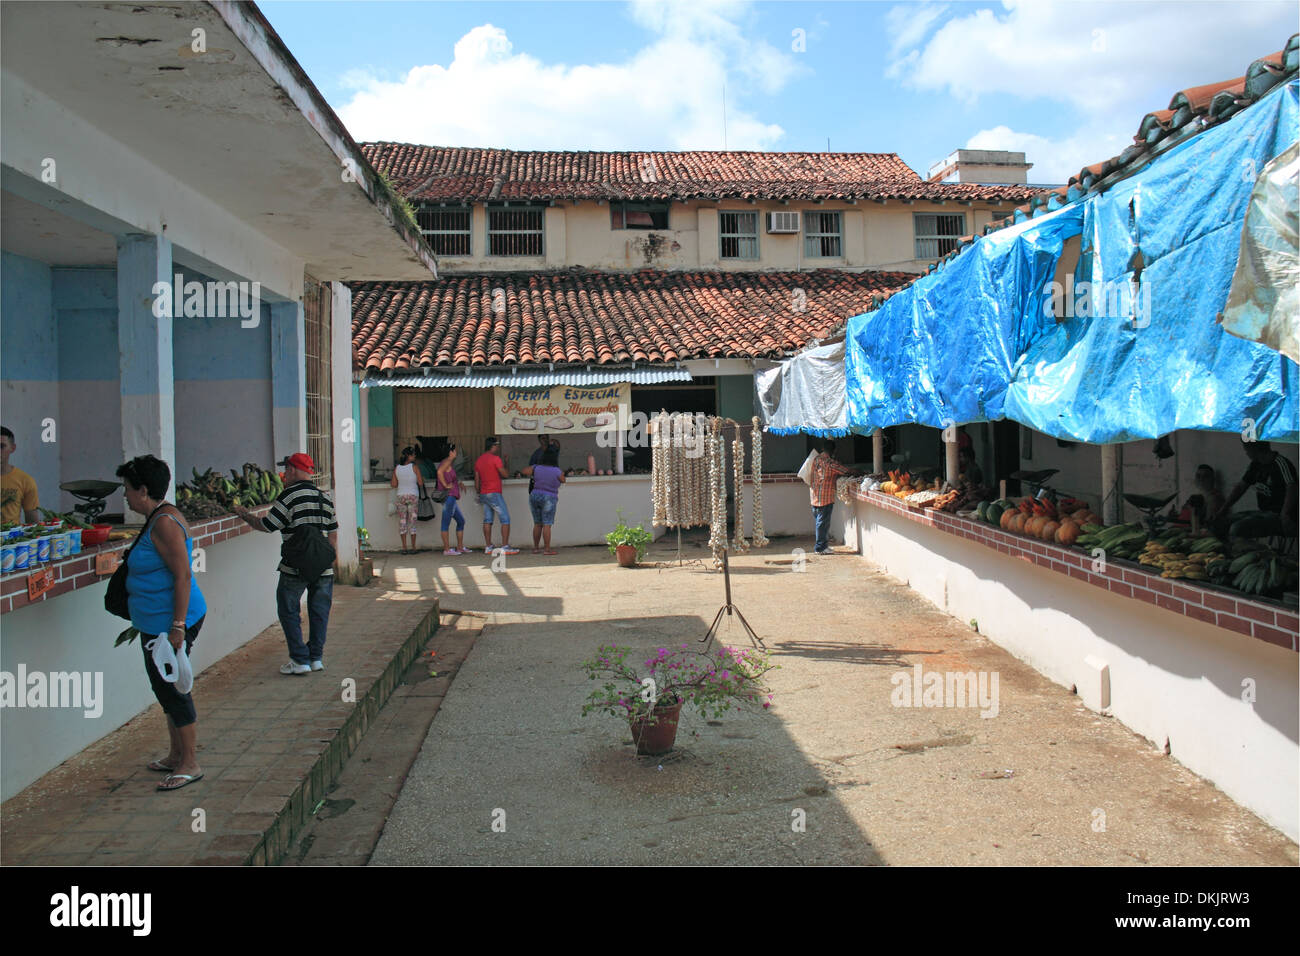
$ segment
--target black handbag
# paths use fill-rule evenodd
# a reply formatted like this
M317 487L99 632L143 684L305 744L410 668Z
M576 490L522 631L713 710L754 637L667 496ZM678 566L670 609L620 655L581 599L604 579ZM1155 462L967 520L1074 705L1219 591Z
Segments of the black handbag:
M426 521L430 520L436 516L436 510L425 485L421 484L419 487L419 493L417 505L417 521Z
M110 578L104 597L104 607L109 613L129 621L131 617L129 609L129 593L127 587L127 560L131 552L142 538L162 504L160 504L150 514L144 527L123 555L122 559Z

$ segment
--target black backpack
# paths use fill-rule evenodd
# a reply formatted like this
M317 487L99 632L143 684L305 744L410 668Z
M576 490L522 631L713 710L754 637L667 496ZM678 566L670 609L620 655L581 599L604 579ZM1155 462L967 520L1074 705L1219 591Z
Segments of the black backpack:
M336 558L336 552L316 525L303 524L296 527L290 536L282 545L281 558L284 563L295 570L309 583L314 582L326 570L332 566Z

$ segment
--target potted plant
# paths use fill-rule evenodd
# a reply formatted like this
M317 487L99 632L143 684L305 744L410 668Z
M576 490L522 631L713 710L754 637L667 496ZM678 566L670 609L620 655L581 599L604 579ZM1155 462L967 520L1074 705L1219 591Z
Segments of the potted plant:
M640 524L636 526L628 526L624 520L622 508L617 510L618 523L614 529L605 536L611 553L616 556L620 567L632 567L645 556L646 551L654 536Z
M590 680L605 679L601 687L590 694L582 710L584 716L596 711L629 720L638 755L661 754L673 749L681 708L691 703L706 719L716 717L738 705L760 705L767 710L772 699L761 679L775 667L766 651L722 647L706 653L683 644L676 648L661 647L649 653L622 646L602 645L593 658L581 664Z

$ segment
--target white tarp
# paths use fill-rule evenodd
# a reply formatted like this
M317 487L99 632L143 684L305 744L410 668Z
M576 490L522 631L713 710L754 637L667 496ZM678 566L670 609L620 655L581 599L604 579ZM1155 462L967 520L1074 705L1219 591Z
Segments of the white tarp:
M755 385L765 429L776 436L803 433L822 437L836 437L850 434L847 417L844 359L844 345L842 341L807 350L774 368L755 374Z
M1293 361L1300 362L1300 298L1297 288L1300 278L1297 256L1298 235L1297 222L1300 191L1300 150L1293 144L1265 166L1253 189L1243 228L1239 257L1222 320L1223 329L1240 338L1261 343L1281 352Z

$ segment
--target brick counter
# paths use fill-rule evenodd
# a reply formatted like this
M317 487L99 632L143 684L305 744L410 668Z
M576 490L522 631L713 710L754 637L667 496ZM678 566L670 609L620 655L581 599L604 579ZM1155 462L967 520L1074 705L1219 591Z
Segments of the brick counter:
M133 539L116 541L83 548L79 554L44 565L54 572L55 584L34 602L30 601L27 594L27 577L35 568L13 572L0 578L0 615L36 603L51 600L69 592L108 580L109 575L97 575L94 570L96 556L103 553L124 552ZM254 531L237 516L227 516L189 523L196 550ZM270 510L268 504L250 510L260 516Z
M1125 598L1137 600L1293 651L1299 651L1300 614L1281 606L1220 589L1198 586L1197 582L1162 578L1131 562L1109 560L1103 573L1093 571L1093 558L1084 552L1006 532L983 522L943 512L911 508L898 499L882 493L854 491L856 499L903 516L909 520L975 542L1000 553L1079 580Z

